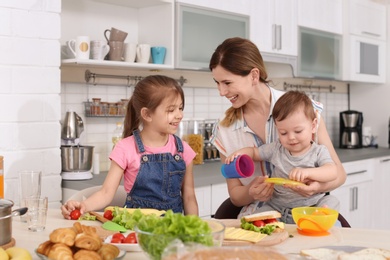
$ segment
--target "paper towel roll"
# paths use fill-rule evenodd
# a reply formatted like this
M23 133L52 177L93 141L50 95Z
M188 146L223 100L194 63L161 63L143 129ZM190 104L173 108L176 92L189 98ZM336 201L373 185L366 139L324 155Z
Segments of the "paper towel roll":
M100 160L99 156L100 157L98 153L94 153L93 158L93 174L99 174L100 172Z

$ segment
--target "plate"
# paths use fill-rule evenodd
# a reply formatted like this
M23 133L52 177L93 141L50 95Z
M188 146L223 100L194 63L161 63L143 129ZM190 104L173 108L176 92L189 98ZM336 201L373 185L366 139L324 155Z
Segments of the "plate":
M305 185L304 183L287 179L283 178L266 178L264 182L271 183L278 185L286 185L284 184L291 185Z
M116 246L120 249L126 251L133 252L137 252L142 251L142 249L139 245L137 242L137 244L121 243L110 243L111 239L112 239L112 235L108 236L104 241L106 243L108 243ZM125 233L122 234L125 236L129 235L128 234L133 232L132 230L131 232Z
M126 254L126 251L124 250L120 250L119 255L114 259L117 260L123 259ZM45 260L49 260L49 258L46 258L48 257L44 255L37 252L37 249L34 250L36 254L40 259Z

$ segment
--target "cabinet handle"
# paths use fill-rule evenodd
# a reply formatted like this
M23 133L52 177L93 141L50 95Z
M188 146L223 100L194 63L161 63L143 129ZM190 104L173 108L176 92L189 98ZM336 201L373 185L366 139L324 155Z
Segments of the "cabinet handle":
M276 28L276 48L277 50L281 50L282 46L282 38L281 40L282 36L281 31L282 31L282 27L281 25L277 25Z
M376 33L366 32L367 31L363 31L360 33L367 35L376 37L380 37L381 35Z
M276 24L273 24L272 27L272 49L276 49Z
M362 174L367 172L367 170L362 170L364 171L359 171L347 173L347 175L353 175L358 174Z
M386 159L380 160L380 163L384 163L390 161L390 158Z
M350 199L350 204L349 211L353 211L354 209L354 187L350 188L350 196L351 194Z
M355 205L354 209L357 210L358 210L358 187L355 187Z

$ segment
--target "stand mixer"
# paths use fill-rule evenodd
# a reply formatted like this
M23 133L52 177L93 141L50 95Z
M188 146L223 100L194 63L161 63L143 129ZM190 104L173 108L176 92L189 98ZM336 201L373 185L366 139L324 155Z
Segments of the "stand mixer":
M93 176L91 172L92 165L93 151L93 146L81 146L79 138L84 129L83 119L75 112L71 111L68 111L65 116L65 118L62 126L61 137L61 143L62 179L67 180L82 180L91 179Z

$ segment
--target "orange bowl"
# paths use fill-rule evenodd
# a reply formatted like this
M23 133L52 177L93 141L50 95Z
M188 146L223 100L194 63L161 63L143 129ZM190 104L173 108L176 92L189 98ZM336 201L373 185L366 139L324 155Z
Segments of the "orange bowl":
M297 229L300 234L315 236L323 236L329 234L328 230L335 224L338 218L338 211L330 208L314 207L298 207L292 209L292 215L294 220L298 227Z

